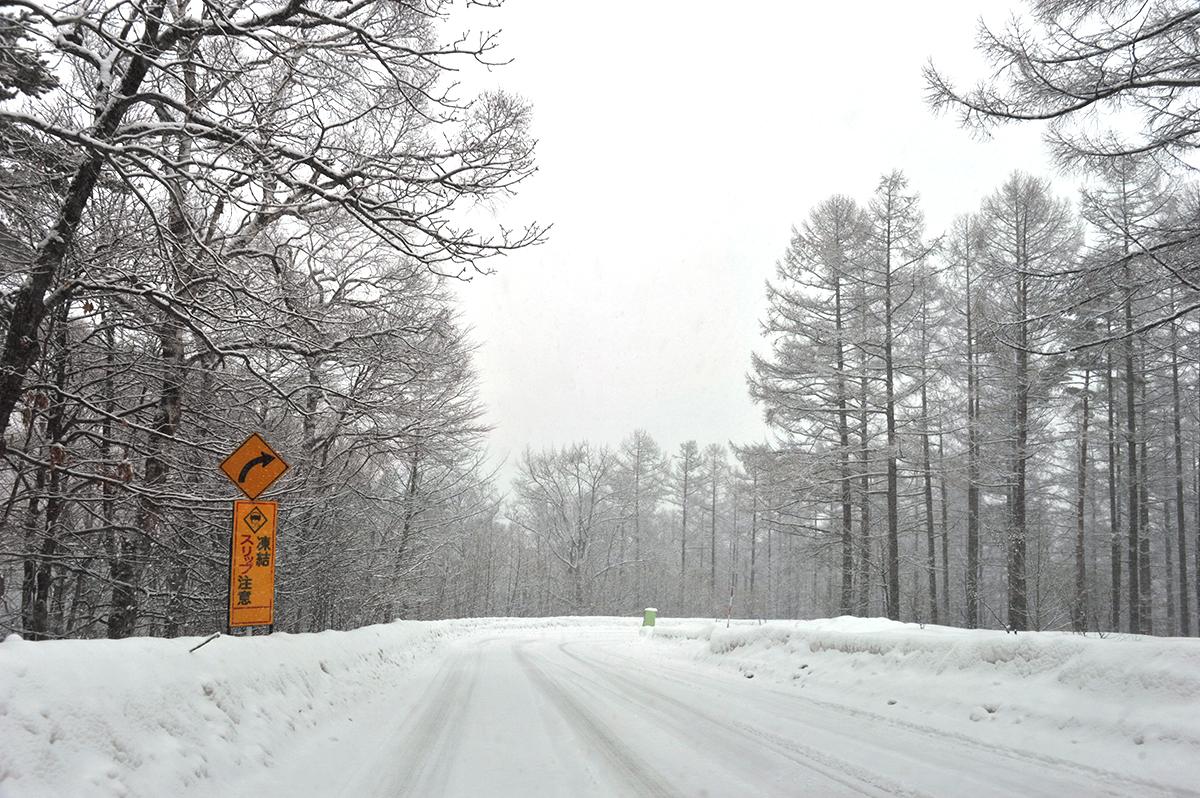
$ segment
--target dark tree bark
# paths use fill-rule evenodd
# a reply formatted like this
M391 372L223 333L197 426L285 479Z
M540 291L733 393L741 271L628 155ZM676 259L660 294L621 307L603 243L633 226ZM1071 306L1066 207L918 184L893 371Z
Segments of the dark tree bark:
M839 609L840 614L847 615L853 611L854 548L853 533L853 480L850 461L849 427L847 393L845 375L845 355L843 341L844 332L842 282L840 273L834 273L835 345L837 406L839 449L842 560L841 565L841 587Z
M1171 514L1171 502L1163 501L1162 505L1164 550L1165 568L1164 573L1165 577L1167 622L1167 635L1171 633L1176 627L1176 612L1174 586L1174 555L1171 538L1172 531Z
M50 232L39 245L29 277L13 296L3 347L0 351L0 442L4 440L12 414L21 395L25 377L39 356L39 330L50 308L45 301L51 286L60 278L63 265L100 176L105 160L105 152L98 148L88 152L76 169L64 195L58 214L50 228ZM130 57L113 99L130 98L139 91L153 59L173 45L173 37L160 42L159 31L165 3L159 1L143 15L144 30L139 42L126 50ZM131 104L113 101L102 105L88 134L93 140L108 142L120 126ZM70 292L58 291L55 302L66 301Z
M1075 570L1075 592L1072 617L1074 632L1086 632L1088 618L1090 614L1090 604L1087 586L1085 540L1085 516L1087 489L1089 413L1090 384L1091 374L1090 369L1085 368L1082 393L1076 501Z
M709 607L715 614L716 610L716 585L717 517L718 503L717 498L718 484L718 461L716 453L712 451L710 466L710 486L711 490L710 501L710 562L709 585Z
M966 267L966 318L968 451L967 488L967 549L965 583L966 597L966 628L977 628L979 624L979 579L980 557L979 522L980 497L979 493L980 477L978 422L980 408L973 322L974 297L969 258Z
M757 546L757 529L759 496L758 489L758 470L756 466L752 468L752 504L750 534L750 556L748 596L752 616L759 617L756 600Z
M949 596L950 574L948 506L943 434L939 425L938 444L940 502L940 528L942 583L943 588L941 594L943 623L950 623L950 603Z
M1028 313L1028 278L1023 270L1018 270L1016 276L1016 292L1018 304L1018 335L1016 353L1016 390L1014 458L1014 483L1012 489L1012 522L1008 551L1008 624L1013 630L1023 631L1028 628L1028 604L1026 567L1027 525L1026 488L1029 391L1029 361L1027 323ZM1022 253L1018 253L1019 263L1023 258Z
M1106 377L1108 465L1107 483L1108 488L1110 531L1110 566L1111 574L1110 597L1110 629L1117 632L1121 627L1121 591L1122 573L1120 524L1117 482L1117 473L1119 466L1119 454L1116 441L1116 411L1114 399L1114 378L1111 352L1106 352Z
M681 493L680 497L681 511L680 550L681 554L679 592L679 604L680 612L685 612L687 608L686 597L686 569L688 504L690 493L691 472L695 465L696 450L694 443L689 441L681 446Z
M857 579L858 583L857 610L860 616L870 615L871 553L871 509L870 504L871 474L869 414L868 355L865 347L860 344L858 400L859 404L858 427L858 436L860 451L860 524ZM866 299L864 286L860 304L862 331L865 337L866 325Z
M1146 421L1146 380L1139 380L1141 399L1140 403L1142 415L1141 423L1142 431L1139 442L1139 469L1137 479L1139 498L1139 528L1140 532L1138 554L1140 631L1144 634L1153 634L1152 591L1152 581L1149 497L1148 484L1148 449ZM1141 362L1141 373L1144 373L1144 357Z
M1174 456L1175 506L1178 562L1179 618L1179 631L1182 636L1189 636L1191 627L1187 554L1186 518L1184 490L1183 445L1181 426L1181 403L1179 369L1179 344L1177 324L1171 323L1171 334L1172 416Z
M884 352L885 387L885 410L887 441L887 560L885 573L887 578L886 593L888 618L898 621L900 606L898 487L898 460L897 456L898 442L895 406L896 400L893 337L893 311L891 293L891 260L890 249L885 267L885 329Z
M1142 630L1141 613L1141 589L1140 582L1142 571L1139 564L1139 538L1140 504L1136 408L1136 395L1137 375L1134 362L1133 335L1132 281L1129 266L1125 265L1124 272L1127 292L1123 304L1123 323L1125 337L1123 341L1125 413L1125 443L1127 459L1127 478L1128 486L1127 503L1128 609L1129 631L1136 633Z
M889 619L898 620L900 615L898 476L898 438L896 412L895 359L895 328L893 286L893 261L896 232L893 227L896 185L890 183L884 190L882 245L883 257L882 265L883 333L882 349L885 391L886 459L886 557L884 570L886 615Z
M63 441L66 430L66 378L68 363L68 305L64 303L58 307L53 320L53 383L56 394L48 400L45 433L46 449L49 463L37 465L34 489L30 496L27 541L36 554L25 558L22 597L22 616L25 636L31 640L44 640L53 637L51 599L55 563L60 547L60 518L63 508L61 467L65 464L66 452Z
M921 313L921 347L922 357L920 371L920 392L922 427L922 440L923 477L925 520L927 548L927 573L931 622L935 624L939 623L939 615L935 531L933 513L933 495L931 463L929 416L927 389L928 374L926 365L928 358L927 297L923 297Z

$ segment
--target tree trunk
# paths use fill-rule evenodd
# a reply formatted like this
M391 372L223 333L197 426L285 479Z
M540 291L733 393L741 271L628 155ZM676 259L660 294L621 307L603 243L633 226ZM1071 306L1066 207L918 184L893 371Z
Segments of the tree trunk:
M690 466L686 461L683 465L683 480L681 502L681 560L679 594L679 605L681 613L686 613L686 549L688 486Z
M1132 282L1129 265L1124 270L1127 295L1123 304L1124 330L1123 352L1125 373L1124 384L1126 420L1125 433L1125 445L1127 450L1128 514L1128 607L1129 631L1136 633L1142 630L1141 615L1141 569L1139 565L1139 502L1136 401L1137 374L1135 370L1133 347Z
M980 552L979 526L980 496L979 492L980 476L978 426L979 404L978 376L976 372L976 361L973 322L973 307L974 301L970 260L966 265L966 314L968 442L966 567L965 582L966 628L979 628L979 592Z
M834 290L835 312L835 356L837 375L836 381L838 420L840 484L841 490L841 587L839 613L847 616L852 612L854 567L853 550L853 511L852 500L853 488L849 449L848 403L846 393L841 284L840 276L835 276Z
M1182 637L1189 635L1191 626L1189 589L1188 584L1186 521L1184 490L1183 447L1181 428L1181 403L1179 373L1179 348L1177 323L1171 323L1171 347L1173 422L1177 551L1179 567L1178 575L1179 605L1179 631Z
M1110 597L1110 630L1119 631L1121 627L1121 591L1122 573L1120 524L1117 482L1117 472L1119 465L1119 455L1117 448L1115 431L1116 427L1112 354L1108 351L1106 358L1107 434L1108 450L1108 486L1110 533L1110 562L1111 574Z
M155 421L150 436L144 471L144 489L138 499L138 533L136 539L127 543L119 574L113 574L115 580L112 611L109 617L108 632L110 638L124 638L134 633L138 619L141 576L151 547L156 541L163 540L164 531L162 514L157 494L165 485L170 466L167 451L179 427L182 409L184 370L183 330L181 324L168 316L159 323L160 361L164 370Z
M45 301L48 290L61 276L60 272L99 177L107 154L99 148L85 157L73 175L49 234L39 244L29 278L15 293L7 320L7 329L0 357L0 443L4 438L14 409L21 395L25 376L39 355L39 329L48 311ZM126 50L131 56L118 86L114 88L114 98L128 98L137 93L149 69L150 61L162 52L157 42L165 3L159 0L143 16L143 33L139 45ZM108 141L119 127L131 103L110 101L101 107L88 133L90 138L103 142Z
M715 611L716 597L716 555L717 551L716 540L717 512L717 459L714 453L711 465L711 501L710 534L710 563L709 586L709 607Z
M634 509L633 519L634 523L634 532L633 536L635 569L633 588L637 603L645 604L643 582L642 545L640 519L640 480L642 467L642 444L640 438L635 440L634 481L633 487Z
M1027 525L1026 490L1029 379L1027 319L1028 309L1028 287L1025 272L1018 266L1016 291L1018 303L1018 346L1016 352L1016 390L1014 468L1014 482L1012 492L1012 521L1007 562L1008 578L1008 624L1013 630L1022 631L1028 629L1028 608L1026 562ZM1024 262L1024 252L1018 254L1018 265Z
M1088 618L1090 614L1086 577L1085 526L1085 513L1087 489L1089 405L1091 371L1085 367L1082 395L1076 501L1075 572L1075 593L1072 618L1074 631L1082 633L1086 631Z
M884 274L884 342L885 410L887 445L887 555L886 580L887 616L894 621L900 618L900 594L898 512L898 443L895 404L894 343L891 260L892 232L890 215L887 222L887 246L885 251Z
M108 630L110 638L125 638L135 631L139 610L138 589L151 546L166 542L158 491L165 485L170 468L168 450L180 426L185 378L184 325L174 316L165 312L155 329L160 345L160 361L163 374L156 415L149 441L144 471L144 490L138 498L138 539L133 543L134 558L120 602L115 595ZM185 165L183 172L167 182L170 198L165 237L168 256L173 260L174 292L181 296L189 296L197 265L188 243L191 239L186 206L188 169ZM179 56L184 60L184 99L188 108L196 105L195 67L191 63L193 43L185 43ZM177 155L179 163L190 164L192 141L189 137L182 137ZM188 567L185 562L176 572L178 583L172 586L173 593L183 592Z
M1139 577L1140 631L1144 634L1153 634L1151 547L1149 515L1148 472L1148 449L1146 420L1145 382L1144 378L1141 382L1142 431L1139 443L1140 448L1138 477L1139 493L1140 530L1138 563ZM1142 362L1144 374L1144 359Z
M1164 501L1162 505L1163 517L1163 530L1165 569L1167 623L1167 634L1170 635L1176 628L1176 612L1174 586L1174 560L1171 537L1172 527L1170 515L1172 510L1170 501Z
M62 474L60 467L65 456L62 440L65 432L65 388L67 368L67 334L68 308L65 302L57 311L53 319L53 355L55 395L50 399L46 417L45 440L48 466L38 465L33 491L30 498L27 526L27 548L37 554L25 558L22 597L22 623L25 636L31 640L46 640L51 634L51 615L50 600L54 566L60 545L59 517L62 509ZM44 522L40 504L44 498Z
M942 590L941 594L943 623L951 623L949 593L949 575L950 571L949 560L949 532L946 476L943 440L943 434L939 421L938 446L939 469L941 560L942 576Z
M758 471L756 465L752 471L752 510L750 532L750 564L748 589L750 610L752 616L759 616L756 603L756 574L757 566L756 561L757 541L758 497Z
M935 624L939 623L938 589L936 575L936 548L933 512L933 491L932 484L929 423L926 378L925 358L923 356L921 370L921 412L923 421L922 432L922 444L925 518L927 545L927 562L930 617L931 622ZM925 309L922 307L922 354L926 355Z
M861 469L860 480L860 523L857 580L858 580L857 611L860 616L870 615L871 550L870 517L870 488L869 423L867 407L868 390L866 372L866 356L864 352L862 365L864 370L860 379L860 396L859 435Z
M396 568L402 567L404 559L411 547L415 528L415 522L418 512L418 504L420 480L420 461L419 444L414 444L410 457L408 478L405 490L405 508L400 539L396 554Z

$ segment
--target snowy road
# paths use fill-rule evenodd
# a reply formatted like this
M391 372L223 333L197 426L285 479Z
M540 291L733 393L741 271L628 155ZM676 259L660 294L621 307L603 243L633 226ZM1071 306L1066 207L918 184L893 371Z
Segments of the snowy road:
M296 761L309 765L284 768L301 777L293 788L312 795L397 796L969 796L1054 796L1200 795L1139 780L1130 774L1105 773L1028 750L1005 749L909 722L804 697L780 686L708 670L684 660L653 655L654 640L630 640L630 631L598 630L552 636L513 633L457 642L446 657L408 680L395 704L380 699L366 716L354 718L314 749L297 751Z
M201 638L31 642L11 639L0 642L0 798L320 797L537 798L600 796L1053 796L1200 796L1200 645L1197 640L1048 633L1020 635L852 618L717 624L705 619L661 619L655 638L641 636L634 618L561 617L401 621L344 632L221 638L195 650Z

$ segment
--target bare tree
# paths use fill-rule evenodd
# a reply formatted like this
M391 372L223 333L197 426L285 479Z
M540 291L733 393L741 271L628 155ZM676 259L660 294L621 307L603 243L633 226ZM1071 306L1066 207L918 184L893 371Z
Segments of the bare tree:
M851 466L850 425L850 319L854 309L852 290L857 275L866 268L868 228L866 216L854 201L844 196L833 196L814 208L802 229L794 231L791 244L776 269L777 281L768 285L768 313L762 329L771 340L772 350L770 357L753 356L754 373L750 380L751 396L764 407L765 419L787 437L821 441L836 460L841 542L841 612L848 615L853 609L854 552L853 527L854 473Z
M881 337L877 356L882 364L884 389L883 410L886 424L887 496L887 522L885 567L886 609L889 618L898 619L900 612L899 487L899 432L897 408L902 373L898 359L900 340L908 326L904 318L913 312L909 304L915 294L917 281L911 279L911 273L930 255L931 247L923 241L923 217L919 208L919 196L908 192L908 180L896 170L882 178L869 205L872 263L869 274L879 291L881 307L876 311Z

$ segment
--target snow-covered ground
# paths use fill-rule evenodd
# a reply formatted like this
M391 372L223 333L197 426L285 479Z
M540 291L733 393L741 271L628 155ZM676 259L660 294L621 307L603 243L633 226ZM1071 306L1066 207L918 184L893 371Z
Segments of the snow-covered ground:
M0 643L0 796L319 796L904 795L989 796L1200 795L1200 641L1126 636L1101 638L1052 633L1012 635L850 618L762 623L661 620L653 635L644 635L633 618L559 618L402 622L342 633L219 639L189 654L198 639Z
M978 743L993 751L1073 763L1101 772L1173 786L1191 795L1200 792L1200 639L1120 635L1101 637L1054 632L1017 634L845 617L824 620L751 623L682 622L663 626L657 636L678 646L677 656L798 692L810 701L849 712L867 713L904 727L919 728Z

